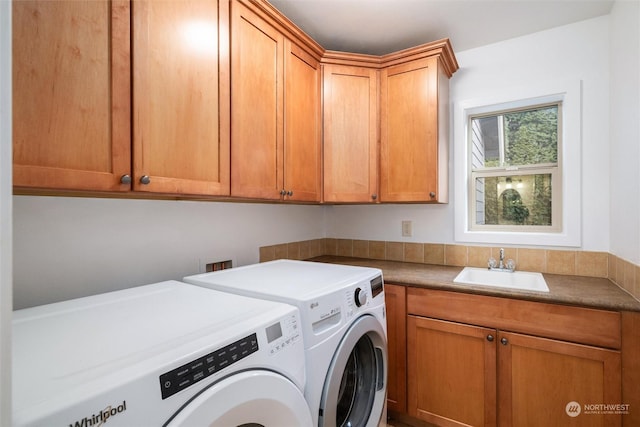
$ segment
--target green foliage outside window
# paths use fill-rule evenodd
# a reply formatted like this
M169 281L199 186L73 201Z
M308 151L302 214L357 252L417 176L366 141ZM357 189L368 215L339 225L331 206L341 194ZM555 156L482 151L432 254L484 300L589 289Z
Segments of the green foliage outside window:
M504 114L505 140L505 164L510 165L532 165L550 163L557 163L558 153L558 106L552 106L533 110L512 112Z
M547 105L526 110L512 111L494 115L474 118L474 128L479 142L478 146L482 148L481 156L482 164L475 166L476 170L481 171L486 168L505 168L505 172L516 166L520 172L517 176L507 173L501 176L486 176L482 178L483 198L476 201L484 213L481 224L552 226L552 176L548 173L536 173L535 166L548 167L558 165L559 105ZM524 165L530 173L525 173Z

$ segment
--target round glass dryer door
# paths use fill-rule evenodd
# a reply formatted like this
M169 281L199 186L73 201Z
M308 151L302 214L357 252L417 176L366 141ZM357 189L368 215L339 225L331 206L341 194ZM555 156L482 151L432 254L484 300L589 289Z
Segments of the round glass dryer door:
M308 406L301 392L293 383L283 376L270 371L260 370L253 370L234 374L212 385L190 401L163 426L168 427L206 426L213 427L270 427L293 426L312 426L312 421Z
M381 418L386 397L387 351L385 335L382 327L376 318L370 315L365 315L356 320L343 338L334 356L326 378L320 405L319 426L356 427L377 427Z

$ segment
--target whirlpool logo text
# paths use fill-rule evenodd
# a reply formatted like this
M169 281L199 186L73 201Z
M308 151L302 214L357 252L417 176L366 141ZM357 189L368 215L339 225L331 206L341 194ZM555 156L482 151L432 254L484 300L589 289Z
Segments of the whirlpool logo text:
M119 414L127 410L125 399L120 405L114 406L108 406L102 410L97 413L79 420L75 421L75 423L69 424L69 427L99 427L106 423L110 418Z

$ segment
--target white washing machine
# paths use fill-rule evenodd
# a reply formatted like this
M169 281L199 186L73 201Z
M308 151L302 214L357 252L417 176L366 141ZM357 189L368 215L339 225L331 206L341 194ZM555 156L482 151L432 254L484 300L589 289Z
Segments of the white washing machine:
M169 281L151 285L16 311L13 320L13 426L48 426L94 427L105 424L110 427L181 426L309 426L313 422L302 392L305 384L304 353L299 312L294 306L214 291L174 281Z
M307 385L305 389L305 396L309 404L314 425L319 427L348 426L360 426L377 427L382 418L386 395L387 361L386 322L382 273L379 269L291 260L278 260L270 262L186 277L186 282L228 292L292 304L300 308L307 369Z

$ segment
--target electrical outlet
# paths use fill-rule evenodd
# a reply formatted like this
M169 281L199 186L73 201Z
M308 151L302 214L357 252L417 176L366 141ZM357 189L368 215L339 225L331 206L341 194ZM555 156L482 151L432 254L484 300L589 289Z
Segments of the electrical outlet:
M402 236L405 237L411 237L412 235L412 221L407 220L403 220L405 221L402 221Z
M221 261L209 263L208 262L205 266L205 271L208 272L212 272L227 269L232 268L232 260L227 260L225 261Z

